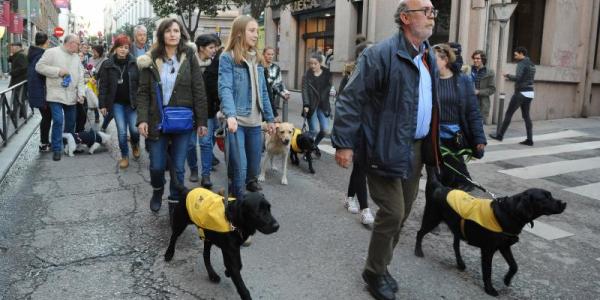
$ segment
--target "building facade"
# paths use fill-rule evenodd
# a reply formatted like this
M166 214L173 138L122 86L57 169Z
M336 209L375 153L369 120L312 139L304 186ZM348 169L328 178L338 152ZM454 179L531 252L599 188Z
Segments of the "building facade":
M517 6L504 27L500 44L501 24L495 10L511 2L506 0L431 0L435 7L440 10L430 43L459 42L462 46L465 65L471 63L470 54L477 49L486 51L488 58L488 67L498 71L498 60L503 73L515 73L516 65L512 58L512 50L518 46L526 46L532 60L536 63L535 96L531 109L532 119L537 120L600 115L600 52L598 40L600 1L554 0L511 1ZM289 87L300 88L308 58L314 52L334 49L334 57L330 67L336 78L336 86L340 79L343 66L354 59L355 39L358 34L364 34L369 41L377 42L393 34L398 30L393 18L399 1L363 0L304 0L283 9L268 9L265 13L265 45L276 47L277 59ZM513 95L513 84L499 77L497 90L506 94L506 100ZM495 122L500 109L499 102L493 97L493 112L487 122Z

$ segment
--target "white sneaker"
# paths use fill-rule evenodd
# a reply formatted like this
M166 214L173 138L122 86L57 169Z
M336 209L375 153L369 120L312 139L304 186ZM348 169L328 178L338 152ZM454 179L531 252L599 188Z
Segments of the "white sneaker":
M357 214L359 211L359 206L357 200L353 197L346 197L344 202L344 206L350 213Z
M374 223L374 218L370 210L370 208L366 208L361 211L361 223L365 225L369 225Z

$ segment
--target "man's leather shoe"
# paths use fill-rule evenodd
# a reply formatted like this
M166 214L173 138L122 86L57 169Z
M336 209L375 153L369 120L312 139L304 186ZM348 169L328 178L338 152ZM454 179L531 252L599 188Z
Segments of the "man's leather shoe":
M488 136L493 139L500 141L504 140L503 139L503 136L501 135L493 134L489 134Z
M190 174L189 181L192 182L198 182L199 178L198 177L198 172L197 167L196 169L192 169L191 172L191 176Z
M154 189L152 197L150 203L150 209L155 213L159 211L161 207L162 201L162 196L164 191L164 187L159 189Z
M395 278L392 277L392 276L387 269L384 275L386 280L390 286L394 293L396 293L398 290L399 289L398 284Z
M246 184L246 189L251 192L257 192L262 190L262 188L256 179L253 179Z
M53 155L53 160L56 161L60 161L61 159L61 153L59 152L54 152Z
M202 176L201 182L201 186L207 189L210 189L213 185L213 183L211 181L210 176Z
M379 275L371 272L365 269L362 274L363 280L367 283L367 287L372 296L376 299L381 300L396 300L395 294L391 286L386 278L386 275Z
M527 139L519 143L520 144L522 145L533 146L534 144L532 140Z

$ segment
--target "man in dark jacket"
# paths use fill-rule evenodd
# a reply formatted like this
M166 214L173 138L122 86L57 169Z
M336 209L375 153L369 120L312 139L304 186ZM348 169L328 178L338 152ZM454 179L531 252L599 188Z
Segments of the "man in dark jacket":
M40 135L41 143L39 147L40 152L50 152L50 147L49 132L50 132L52 116L51 115L51 111L46 101L46 88L45 77L35 71L35 66L40 59L49 44L48 35L42 32L38 32L35 36L35 46L30 46L28 53L27 59L29 63L27 69L28 93L30 106L34 108L38 108L42 117L40 125Z
M427 41L432 32L437 11L429 0L402 0L395 15L395 21L400 27L400 31L393 36L367 49L358 61L357 66L344 90L337 100L332 139L336 152L336 160L339 165L346 168L352 163L354 149L358 150L355 158L367 173L370 195L379 208L375 220L363 277L371 294L378 299L394 299L398 288L396 280L389 274L388 267L392 259L393 251L398 242L401 228L409 213L418 191L418 184L423 163L438 167L441 160L439 149L439 106L436 94L438 75L434 54ZM360 135L363 142L359 146L357 140Z
M481 50L475 50L472 55L473 64L471 68L471 77L475 85L475 94L477 95L479 103L479 108L484 122L486 123L489 115L490 103L489 97L494 94L496 90L495 83L495 75L494 71L486 67L487 59L485 53Z
M25 54L21 43L12 43L10 46L11 55L8 60L11 64L9 88L10 87L17 84L27 79L27 70L28 66L26 54Z
M515 90L508 107L500 130L495 134L489 134L490 137L497 140L502 141L505 132L510 124L512 116L517 109L521 108L522 116L524 120L527 134L527 139L521 142L522 145L533 146L532 133L532 122L530 116L530 109L531 103L534 97L534 78L536 70L534 64L527 55L527 50L523 47L519 47L514 50L514 59L518 61L516 71L516 75L504 74L506 79L515 82Z

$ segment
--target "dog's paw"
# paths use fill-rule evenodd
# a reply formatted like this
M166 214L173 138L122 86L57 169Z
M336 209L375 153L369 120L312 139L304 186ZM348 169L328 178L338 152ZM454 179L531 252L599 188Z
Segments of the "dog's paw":
M260 174L258 177L258 181L260 182L264 182L265 180L265 176L264 174Z
M311 174L315 174L316 173L314 169L311 169L309 170Z
M287 177L286 179L285 177L281 179L281 184L284 185L288 185Z
M209 274L209 278L211 282L215 283L219 283L221 279L220 276L215 273L213 274Z
M171 261L174 255L174 251L167 250L165 254L164 255L164 260L168 262Z
M499 294L495 288L490 285L491 286L486 286L484 289L487 294L491 296L497 297Z
M464 262L463 261L459 261L458 263L457 261L457 267L460 271L464 271L466 268L466 266Z
M225 276L229 278L230 276L230 272L227 270L225 270Z
M503 281L506 286L510 286L512 279L514 275L509 272L510 273L508 273L504 276L504 280Z
M415 256L420 257L424 257L424 254L421 248L420 247L416 247L414 251Z

